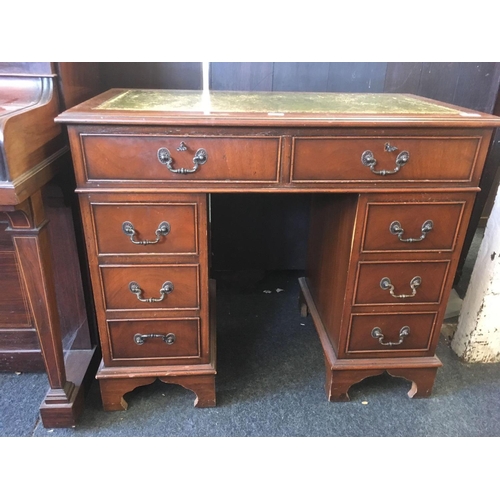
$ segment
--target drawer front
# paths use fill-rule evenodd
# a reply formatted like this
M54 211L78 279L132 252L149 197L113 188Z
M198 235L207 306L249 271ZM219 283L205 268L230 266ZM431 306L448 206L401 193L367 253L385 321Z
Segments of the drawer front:
M120 204L115 203L91 204L94 220L99 254L146 254L187 255L198 254L197 222L198 216L198 205L194 203Z
M406 261L398 263L390 262L359 262L356 286L354 297L354 305L406 304L410 303L419 304L429 304L440 305L445 279L447 277L450 261Z
M82 134L81 138L87 177L90 180L119 180L142 181L161 180L189 182L209 181L278 182L280 158L281 137L217 137L133 135L90 135ZM193 161L200 149L205 151L206 161ZM164 155L167 149L169 156ZM164 154L158 154L161 149ZM173 172L168 167L178 172Z
M157 363L161 361L171 361L178 357L190 362L201 357L201 343L200 320L196 318L188 319L108 321L110 352L112 361L131 360L147 363L149 359Z
M401 351L407 351L406 355L411 355L412 351L416 355L423 354L430 349L431 338L435 325L436 313L404 313L400 314L352 314L347 347L347 354L359 354L367 355L381 353L388 357L395 356L401 356Z
M105 302L107 310L148 310L152 309L173 310L196 310L200 308L199 289L199 265L144 265L142 266L100 266Z
M454 251L458 232L461 223L466 202L461 201L451 202L419 203L396 203L368 202L361 246L361 252L399 251L420 251L424 250L445 251Z
M470 182L480 142L480 137L452 137L440 138L418 137L367 137L335 137L295 138L293 149L292 181L299 182L357 181L380 182L418 181L425 182L459 181ZM380 175L384 170L386 175Z

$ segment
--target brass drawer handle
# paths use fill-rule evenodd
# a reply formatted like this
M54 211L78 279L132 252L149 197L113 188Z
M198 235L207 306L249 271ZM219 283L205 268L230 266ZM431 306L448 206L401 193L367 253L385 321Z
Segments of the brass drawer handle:
M410 298L415 296L417 292L417 288L421 285L422 280L420 276L415 276L410 282L410 286L412 291L411 295L402 294L398 295L394 293L394 286L391 282L389 278L385 277L380 281L380 287L384 290L389 290L391 295L396 298Z
M374 170L377 162L371 150L367 150L362 153L361 157L361 161L363 165L369 167L374 174L383 176L388 175L395 174L409 161L410 155L408 151L401 151L396 158L395 162L396 166L394 170ZM384 150L389 153L397 150L398 148L387 143L384 145Z
M203 165L208 160L208 155L205 149L201 148L197 150L193 160L194 167L192 169L188 169L182 168L176 169L172 167L173 159L168 148L160 148L157 153L157 157L161 164L166 165L169 170L174 173L185 174L193 173L197 171L199 165ZM183 141L177 149L177 151L186 151L187 147Z
M399 342L383 342L384 337L381 328L377 327L373 328L371 334L373 338L378 340L381 345L388 346L396 346L402 344L404 340L410 333L410 329L408 326L404 326L400 329L399 336Z
M133 281L129 283L129 289L132 293L136 295L138 300L142 302L152 303L159 302L163 301L166 295L171 293L174 289L173 283L167 280L162 286L160 290L160 294L161 294L159 298L142 298L143 291L140 287L137 282Z
M166 334L139 334L139 333L134 335L134 342L138 345L143 345L147 339L152 338L161 338L167 345L171 345L175 342L176 338L175 334L171 333Z
M137 245L148 245L155 244L159 242L162 236L165 236L169 234L171 228L169 223L165 221L161 222L155 232L156 236L156 240L136 240L134 239L136 231L132 223L128 221L124 221L122 225L122 229L125 234L130 237L131 242Z
M394 221L390 224L389 229L392 235L397 235L400 241L405 242L412 243L421 241L426 238L427 233L433 229L433 220L427 220L422 224L421 231L421 236L418 238L407 238L405 239L401 237L404 234L404 230L401 225L400 221Z

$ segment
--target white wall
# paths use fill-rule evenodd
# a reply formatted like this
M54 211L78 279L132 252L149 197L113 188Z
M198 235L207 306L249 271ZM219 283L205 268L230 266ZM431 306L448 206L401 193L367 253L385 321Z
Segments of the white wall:
M451 344L452 349L466 362L500 362L500 195L498 191L492 211L488 220L484 235L473 270L469 286L462 306L457 329Z

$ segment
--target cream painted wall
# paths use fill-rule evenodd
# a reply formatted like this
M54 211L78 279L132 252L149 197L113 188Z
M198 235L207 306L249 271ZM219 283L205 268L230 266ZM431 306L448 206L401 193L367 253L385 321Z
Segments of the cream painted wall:
M500 362L500 189L496 196L495 202L486 227L484 235L462 307L456 332L451 343L452 349L466 362Z

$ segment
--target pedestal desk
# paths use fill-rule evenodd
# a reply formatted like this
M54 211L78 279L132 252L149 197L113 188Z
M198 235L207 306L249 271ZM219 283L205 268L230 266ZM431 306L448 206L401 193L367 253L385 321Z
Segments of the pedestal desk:
M419 97L399 94L255 93L113 89L61 114L56 121L67 124L78 186L103 355L98 377L105 411L126 409L124 394L156 380L183 385L196 393L196 407L215 406L216 394L215 284L210 279L209 255L210 227L207 194L224 192L313 193L310 235L297 235L309 239L308 268L301 282L301 313L312 315L325 355L327 396L330 401L346 401L351 384L384 372L413 381L409 397L429 396L440 362L435 353L445 309L490 140L500 118Z

